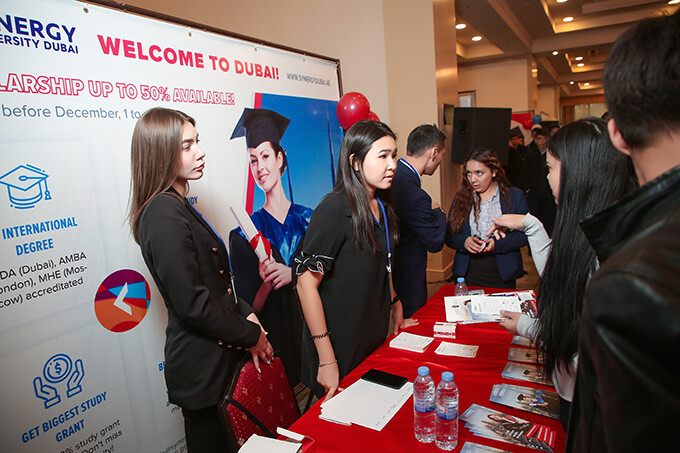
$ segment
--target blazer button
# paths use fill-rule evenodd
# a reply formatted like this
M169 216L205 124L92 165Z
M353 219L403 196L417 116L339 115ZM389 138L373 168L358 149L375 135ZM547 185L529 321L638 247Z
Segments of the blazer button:
M227 292L230 296L231 295L233 291L232 290L231 288L228 288Z
M226 347L231 349L232 347L232 345L226 345L228 346Z
M217 250L219 250L215 247L211 249L212 254L213 253L217 253Z
M239 350L243 349L239 346L236 348Z
M219 275L223 275L225 272L225 270L219 270Z
M218 340L217 344L219 345L217 346L223 346L224 344L222 340Z

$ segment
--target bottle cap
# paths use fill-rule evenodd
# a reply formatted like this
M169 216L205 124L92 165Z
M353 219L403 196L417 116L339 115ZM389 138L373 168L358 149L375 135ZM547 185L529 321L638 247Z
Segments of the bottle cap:
M465 283L465 278L463 277L458 277L457 280L458 283Z
M448 372L448 371L442 373L442 380L448 382L452 382L454 376L452 372Z
M430 373L429 368L426 366L422 366L418 368L418 375L421 376L428 376Z

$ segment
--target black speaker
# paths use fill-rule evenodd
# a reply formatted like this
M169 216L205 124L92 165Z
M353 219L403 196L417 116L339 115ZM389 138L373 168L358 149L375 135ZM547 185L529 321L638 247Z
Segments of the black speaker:
M453 128L452 163L463 164L468 154L476 148L487 148L493 151L498 157L502 164L506 164L509 145L509 131L511 122L512 108L476 108L458 107L454 111Z

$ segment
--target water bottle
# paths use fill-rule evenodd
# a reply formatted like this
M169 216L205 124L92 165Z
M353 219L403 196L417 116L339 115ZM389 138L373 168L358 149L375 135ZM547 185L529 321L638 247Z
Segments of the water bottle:
M458 418L459 396L458 388L453 381L453 373L445 371L442 375L442 380L438 386L436 392L436 431L435 440L437 447L443 450L452 450L456 448L458 441Z
M457 277L457 282L455 286L454 293L455 296L464 296L468 295L468 288L465 282L465 278L463 277Z
M418 367L418 375L415 380L413 386L414 410L414 433L416 438L419 442L428 443L433 442L435 438L435 383L429 373L429 368L425 366Z

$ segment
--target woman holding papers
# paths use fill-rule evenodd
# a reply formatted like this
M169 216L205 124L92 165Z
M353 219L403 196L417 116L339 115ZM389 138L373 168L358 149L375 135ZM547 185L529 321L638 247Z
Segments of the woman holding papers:
M251 174L257 185L265 194L265 204L250 216L255 227L271 244L271 258L260 261L253 251L249 242L240 229L232 231L229 239L237 294L253 306L263 325L269 333L268 337L274 348L280 353L290 384L294 385L299 382L301 361L301 338L302 322L292 283L292 261L297 247L304 236L312 213L312 209L289 201L284 191L282 177L287 167L286 153L280 142L291 120L273 110L245 108L232 134L231 139L245 137Z
M188 452L223 452L229 449L217 407L235 365L242 358L243 349L249 349L257 368L259 359L270 361L273 351L251 307L235 297L230 283L227 251L221 239L199 212L184 198L188 190L188 182L203 177L205 154L199 145L194 119L181 112L162 108L154 108L141 115L134 129L131 148L132 188L129 217L133 236L140 246L143 258L164 300L168 314L165 348L165 376L169 401L181 407L184 418Z
M520 231L511 232L504 237L495 239L485 234L493 224L491 219L506 213L526 214L529 208L520 189L510 187L501 164L497 157L491 150L481 148L472 151L465 161L461 186L453 201L449 214L449 222L445 243L456 251L453 267L453 272L456 277L465 277L468 285L512 289L516 287L515 280L523 276L522 257L519 249L527 244L526 235Z
M371 121L360 121L350 128L343 140L340 152L336 185L331 193L325 196L312 216L300 253L296 257L297 288L306 326L303 337L303 358L302 381L320 398L325 392L330 399L337 389L339 381L380 345L387 337L391 309L396 331L416 322L403 320L401 303L393 294L390 281L391 255L397 234L395 217L390 201L390 190L396 166L397 147L394 133L383 123Z
M488 231L500 237L508 227L526 232L537 269L541 277L538 288L537 299L539 317L534 319L518 313L502 312L509 320L500 324L509 331L534 340L539 346L547 375L552 375L557 391L564 400L571 402L576 374L578 340L580 329L580 316L584 292L591 275L598 267L595 252L590 246L579 224L580 220L602 210L637 187L634 171L630 159L615 149L610 141L605 122L597 118L588 118L571 123L559 130L550 140L546 161L549 171L547 178L557 204L557 217L551 241L540 222L530 214L519 216L505 215L493 220L496 226ZM566 420L568 404L562 404L562 423Z

